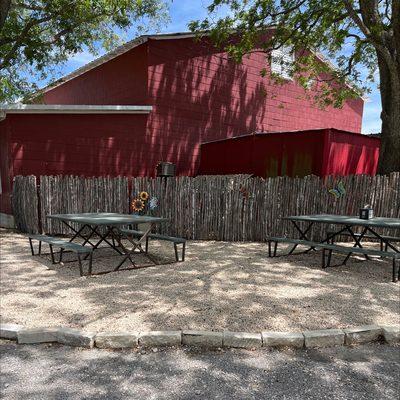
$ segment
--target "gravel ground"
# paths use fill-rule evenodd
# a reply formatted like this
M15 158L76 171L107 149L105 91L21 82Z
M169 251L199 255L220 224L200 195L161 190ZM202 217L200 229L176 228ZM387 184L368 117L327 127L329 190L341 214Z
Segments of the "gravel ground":
M346 327L367 324L400 324L400 285L391 282L391 266L390 261L353 259L346 266L322 270L320 266L320 253L268 259L265 243L188 242L187 259L184 263L175 263L90 277L80 277L76 262L53 266L48 257L31 257L27 238L22 235L2 230L1 235L1 310L2 322L19 323L30 327L41 326L69 326L91 331L133 331L171 329L201 329L245 331L276 330L304 330L321 328ZM98 271L115 267L120 257L111 257L112 249L102 249L95 255L94 268ZM151 242L150 250L159 256L162 263L174 260L172 243Z
M315 350L291 351L273 351L261 350L254 352L234 350L200 353L193 349L179 349L144 353L129 351L118 352L76 349L65 346L27 346L4 342L0 343L1 358L0 397L7 400L80 399L142 399L188 399L236 399L339 400L388 400L397 399L400 388L400 348L377 344L353 348L343 347Z

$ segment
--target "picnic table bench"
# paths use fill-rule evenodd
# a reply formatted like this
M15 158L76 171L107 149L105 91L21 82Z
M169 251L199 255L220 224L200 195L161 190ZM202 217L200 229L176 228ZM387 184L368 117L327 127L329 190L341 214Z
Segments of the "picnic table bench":
M378 238L374 235L370 234L366 234L362 235L362 233L354 232L353 231L353 235L358 238L362 237L362 239L364 239L379 240L380 246L381 251L385 250L386 252L388 248L387 242L386 244L385 241L390 242L400 242L400 238L398 237L393 236L381 235L381 238ZM336 231L332 230L327 230L327 235L332 237L330 241L333 244L335 240L335 236L341 236L352 237L352 235L351 234L347 232L343 232L339 234L336 234Z
M133 259L133 255L138 251L146 256L154 265L158 264L157 260L150 254L148 254L148 246L149 234L151 238L170 241L174 243L176 260L179 261L177 244L183 244L182 255L182 261L184 260L186 240L184 239L151 233L154 225L168 221L166 218L141 215L110 213L96 212L98 213L56 214L47 216L47 218L60 222L69 228L73 233L72 238L68 241L45 235L30 235L29 239L32 255L35 255L33 247L32 240L39 240L39 254L41 254L41 248L42 242L48 243L50 247L50 253L52 258L52 262L56 264L54 256L53 246L60 248L60 262L65 251L70 251L76 253L78 257L80 272L83 276L82 260L89 259L89 266L88 275L92 274L92 255L93 251L99 249L102 243L107 245L123 258L113 270L117 271L126 261L130 261L134 268L140 268ZM138 225L136 224L148 224L149 228L144 231L135 231L135 234L126 231L122 227ZM82 239L83 243L76 243L74 239ZM143 243L146 243L146 252L142 248ZM111 271L99 272L102 273L107 273Z
M39 240L38 251L37 255L41 255L42 242L49 244L50 251L52 263L56 264L54 253L53 246L60 248L60 257L58 263L62 263L62 256L64 251L67 250L76 253L77 255L79 265L80 275L83 276L83 271L82 260L81 255L89 256L88 274L91 275L92 265L92 256L93 252L92 248L58 238L45 235L36 234L32 235L29 235L29 239L32 256L36 255L35 254L33 245L32 240Z
M298 245L305 245L309 247L306 253L316 249L323 249L323 258L322 265L325 269L330 266L332 252L335 252L347 254L342 264L344 266L352 254L363 254L367 260L371 256L377 256L391 258L393 263L393 267L392 280L395 282L400 279L400 265L397 273L396 261L400 259L400 251L393 243L400 242L400 238L395 236L381 235L375 228L400 229L400 219L394 218L377 217L367 220L351 216L323 214L315 215L304 215L284 217L283 220L289 220L299 234L301 238L273 237L267 238L269 250L269 256L276 255L277 244L280 242L294 244L288 255L292 254ZM315 223L319 223L338 226L337 230L330 229L324 239L319 242L311 240L309 233L312 227ZM352 237L354 241L353 247L334 245L335 238L341 235L346 235ZM368 237L372 239L380 240L381 246L380 250L363 247L362 240ZM353 231L356 226L363 228L361 233ZM302 227L299 222L307 223L305 227ZM271 244L274 243L274 250L272 254ZM326 263L326 252L328 252L328 258Z
M321 249L323 250L322 255L322 268L326 268L330 267L331 258L332 252L347 254L359 254L383 257L392 258L392 281L395 282L400 279L400 263L397 269L396 260L400 260L400 253L390 251L383 251L379 250L345 246L326 243L322 243L305 240L280 237L269 237L267 240L268 243L269 257L276 257L277 247L278 243L286 243L306 246L310 248ZM272 252L272 242L274 244L274 248ZM328 252L328 256L326 258L326 251ZM346 262L342 262L341 266Z
M181 261L182 263L185 259L186 239L182 238L175 237L154 233L150 233L146 236L145 247L145 252L148 253L148 248L149 238L153 239L172 242L174 244L175 256L177 262ZM132 229L121 229L121 232L125 234L130 235L134 237L143 237L144 232ZM177 244L182 244L182 252L181 259L179 259L178 250Z

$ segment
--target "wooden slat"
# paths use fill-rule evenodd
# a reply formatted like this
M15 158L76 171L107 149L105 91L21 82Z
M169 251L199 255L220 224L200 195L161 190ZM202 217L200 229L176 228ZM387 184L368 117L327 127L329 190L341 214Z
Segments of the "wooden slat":
M17 176L14 181L13 196L13 209L18 228L23 232L38 233L40 224L44 232L52 234L66 234L70 231L59 222L46 219L46 215L58 213L99 212L111 212L130 213L130 201L143 189L158 199L159 207L150 214L169 218L169 224L163 224L156 229L158 233L192 239L205 240L244 241L264 241L267 236L293 236L295 233L289 221L282 221L282 217L287 215L324 213L358 215L359 208L369 203L374 209L375 215L400 218L400 173L393 173L389 176L371 176L324 177L308 176L304 178L277 177L264 179L251 177L247 175L162 178L141 177L129 179L125 177L104 177L88 178L72 176L41 176L38 183L34 176ZM341 180L347 193L338 200L328 192ZM323 224L316 224L311 239L316 240L324 236L328 227ZM400 233L382 229L382 234L399 236ZM244 196L243 189L249 194Z

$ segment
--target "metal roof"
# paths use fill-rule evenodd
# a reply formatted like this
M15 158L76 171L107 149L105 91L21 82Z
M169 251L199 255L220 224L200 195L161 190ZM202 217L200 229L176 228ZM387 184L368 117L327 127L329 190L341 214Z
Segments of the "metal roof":
M212 143L225 142L247 138L252 137L268 136L277 135L292 134L296 134L300 135L306 133L310 133L321 134L327 131L332 131L345 134L358 136L367 137L374 139L379 139L378 135L367 135L360 133L341 130L336 128L329 127L327 128L315 128L298 130L282 131L273 131L269 132L259 131L239 135L226 138L213 140L209 141L201 142L201 145L204 145Z

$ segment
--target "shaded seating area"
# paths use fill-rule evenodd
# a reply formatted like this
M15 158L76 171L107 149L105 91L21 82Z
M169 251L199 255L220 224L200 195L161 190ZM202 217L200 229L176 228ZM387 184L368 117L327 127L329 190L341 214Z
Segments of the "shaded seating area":
M107 247L112 249L120 257L120 261L110 272L119 270L125 262L129 262L133 266L125 269L140 268L144 266L138 264L134 257L139 253L143 255L154 265L158 264L157 258L149 253L149 239L155 239L174 243L175 258L176 262L185 260L186 239L151 233L155 225L168 220L164 218L144 215L109 213L85 213L48 215L47 218L61 222L70 229L72 236L70 240L66 240L46 235L29 235L30 246L32 255L35 255L33 244L33 239L39 242L37 255L42 255L42 243L47 243L50 248L51 260L53 264L63 263L63 253L68 252L77 253L80 275L84 275L82 262L88 260L88 275L92 275L93 257L93 252L101 248ZM123 228L127 226L138 225L146 224L149 228L142 231ZM59 260L56 262L54 248L59 248ZM178 244L182 245L181 258L178 253ZM145 243L145 249L142 248Z
M332 267L331 263L332 253L336 253L347 254L341 265L345 265L352 254L362 254L368 261L372 255L384 258L390 258L392 261L392 281L396 282L400 280L400 263L398 266L396 261L400 260L400 251L393 243L400 242L400 238L393 236L381 235L376 228L381 228L398 229L400 226L400 219L379 217L368 219L359 218L350 216L323 214L316 215L305 215L284 217L292 223L295 229L299 233L300 239L284 237L267 237L269 257L276 257L278 243L288 243L293 245L288 255L292 255L299 244L309 248L303 252L308 253L318 249L322 249L322 268ZM327 235L322 241L312 241L310 238L312 226L316 223L334 225L338 227L335 229L327 229ZM346 246L334 244L336 238L343 235L352 238L354 242L353 246ZM362 243L364 239L372 240L370 239L378 240L380 244L380 250L369 247L364 247ZM359 233L354 231L354 227L361 227L363 232ZM298 222L305 222L306 226L302 227Z

